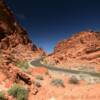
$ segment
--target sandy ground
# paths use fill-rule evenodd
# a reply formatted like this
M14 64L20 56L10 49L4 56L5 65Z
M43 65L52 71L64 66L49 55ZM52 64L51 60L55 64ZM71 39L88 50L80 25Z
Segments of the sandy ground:
M64 76L63 74L56 75L58 74L54 75L53 74L48 76L44 75L42 76L43 78L43 80L34 80L37 81L41 84L41 87L37 88L38 91L36 95L33 95L31 92L29 95L29 99L27 100L99 100L100 98L100 84L98 83L93 84L89 84L85 81L82 80L78 83L80 84L70 84L69 81L70 78L68 76ZM54 79L59 79L63 80L64 84L64 87L60 86L58 86L58 87L52 84L51 81Z

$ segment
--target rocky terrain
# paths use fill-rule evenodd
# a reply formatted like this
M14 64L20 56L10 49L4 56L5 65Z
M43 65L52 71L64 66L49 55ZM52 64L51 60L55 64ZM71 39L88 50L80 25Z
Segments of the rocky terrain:
M43 50L39 48L34 44L31 41L28 37L28 34L27 33L20 25L16 20L12 12L9 7L5 4L4 0L0 0L0 50L3 51L12 52L13 55L14 53L20 58L22 57L20 56L25 56L21 58L23 58L28 59L25 57L28 57L30 53L30 57L31 59L33 55L34 57L33 51L39 55L40 53L40 56L43 52Z
M0 100L99 100L100 98L100 73L96 73L94 70L100 71L100 33L91 31L81 32L71 37L70 39L62 41L57 44L53 53L47 56L43 50L32 43L28 37L28 34L20 25L16 20L13 14L13 13L3 0L0 0ZM64 68L80 68L78 69L81 73L75 73L71 70L66 72ZM48 68L44 65L52 66L52 67L56 66L56 70ZM62 71L57 69L58 66L64 70ZM85 72L89 71L87 72L89 73L82 73L83 70ZM89 72L90 71L92 71L92 76ZM99 92L94 92L97 91Z
M54 52L47 57L45 58L44 63L50 64L62 67L64 67L69 68L66 66L73 67L79 67L77 66L84 67L88 67L92 68L91 67L95 69L100 70L100 32L88 31L82 31L84 32L80 32L74 35L70 38L66 40L66 39L62 41L59 42L55 47Z
M10 9L6 4L4 0L0 0L0 80L1 78L0 85L0 100L15 100L17 99L11 96L7 92L9 88L15 84L17 84L17 88L20 84L20 81L25 84L25 86L23 85L24 88L26 85L27 89L32 83L32 76L31 76L25 72L29 68L28 61L42 56L45 55L44 51L40 48L39 48L34 44L31 41L28 37L28 34L25 29L21 27L19 23L17 22L15 17L14 17L13 13ZM22 100L27 100L25 99L19 99ZM23 70L22 68L23 65ZM6 83L7 81L7 85ZM21 86L22 88L22 85Z

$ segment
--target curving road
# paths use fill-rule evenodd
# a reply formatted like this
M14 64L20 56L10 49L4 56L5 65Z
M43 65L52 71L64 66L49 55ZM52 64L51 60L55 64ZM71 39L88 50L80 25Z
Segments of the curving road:
M44 59L41 58L39 59L33 61L32 60L30 64L36 67L38 67L42 66L48 69L53 71L57 71L66 73L79 74L86 74L97 77L100 77L100 73L94 72L89 72L76 70L69 69L65 69L56 67L43 64L41 64L41 61Z

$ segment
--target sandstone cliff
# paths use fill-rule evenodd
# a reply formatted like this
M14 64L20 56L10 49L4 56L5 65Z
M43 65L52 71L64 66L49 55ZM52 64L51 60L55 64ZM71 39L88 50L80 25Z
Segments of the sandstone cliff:
M27 33L20 25L16 20L14 16L12 11L10 9L6 4L4 1L5 0L0 0L0 50L6 50L7 52L7 49L9 53L10 52L12 51L17 53L17 57L19 57L20 58L22 54L23 57L21 58L25 58L25 56L28 57L29 55L29 53L31 58L32 57L31 54L34 52L32 51L36 52L34 53L39 52L37 53L41 55L43 52L43 50L39 48L34 44L32 43L28 37L28 34ZM29 52L30 50L30 53Z
M43 49L39 48L34 44L32 43L28 37L28 34L20 25L16 20L14 16L12 11L10 9L6 4L4 0L0 0L0 73L1 73L7 78L3 80L0 83L0 92L4 90L6 92L4 93L7 93L6 89L7 91L10 87L8 87L6 88L5 85L3 89L1 89L1 87L3 87L2 83L4 83L6 86L6 80L7 81L11 83L10 84L18 83L20 84L20 80L24 85L27 85L28 88L31 87L29 86L34 84L31 82L35 81L33 80L31 75L30 75L26 72L30 66L28 62L30 60L32 60L38 57L42 57L41 56L46 53L44 53ZM7 98L9 97L9 93L6 100L16 100L13 98ZM25 62L27 67L26 70L26 71L22 69L22 66L25 70ZM0 75L0 79L2 79L2 75ZM18 66L19 64L20 66L20 67ZM7 85L9 85L9 83L8 83ZM34 90L35 89L31 90L34 91ZM23 61L23 65L22 63ZM0 99L1 100L1 97Z

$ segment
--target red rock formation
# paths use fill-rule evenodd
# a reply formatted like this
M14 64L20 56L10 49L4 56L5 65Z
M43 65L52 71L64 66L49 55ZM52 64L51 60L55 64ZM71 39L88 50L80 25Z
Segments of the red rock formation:
M14 16L12 11L10 9L6 4L4 1L5 0L0 0L0 48L1 50L5 50L8 51L6 50L17 52L18 56L17 54L17 57L25 58L25 56L28 57L28 56L33 53L33 50L36 54L36 52L41 55L44 53L42 49L38 48L35 44L32 44L32 43L28 37L28 34L27 33L20 25L16 20ZM22 56L24 57L21 57Z
M27 33L19 24L16 20L11 11L7 6L3 0L0 0L0 42L1 40L0 44L0 48L2 49L6 49L10 47L12 48L17 46L19 44L28 45L30 42L31 44L31 42L28 37ZM37 50L37 48L34 44L33 47L35 47L31 49L36 50Z
M47 60L47 62L52 62L50 63L54 62L52 63L57 64L63 63L62 64L69 61L70 59L71 61L76 60L87 61L93 63L93 62L100 65L100 32L88 31L85 31L78 33L74 35L70 38L66 40L60 41L56 46L54 50L54 53L48 56L45 60Z
M54 53L55 52L56 53L64 51L63 53L65 53L65 51L69 58L71 57L68 55L73 55L71 56L76 58L80 56L83 56L83 54L86 54L100 51L100 33L92 32L81 32L71 37L70 39L66 40L60 42L56 45Z
M20 84L20 82L21 82L27 85L29 89L30 86L33 87L31 91L33 91L35 93L37 92L33 83L34 81L33 76L32 76L25 72L21 70L22 69L17 67L19 66L16 66L16 60L23 61L31 60L37 57L42 57L40 56L45 55L44 51L40 48L39 48L34 44L32 44L32 43L28 37L28 35L27 33L20 25L16 20L12 12L9 8L4 1L5 0L0 0L0 72L1 72L5 75L7 79L7 84L2 78L2 82L4 82L6 88L10 88L15 82ZM12 97L7 94L6 96L7 98L7 100L14 100L14 98L11 98ZM4 90L5 92L5 87Z

